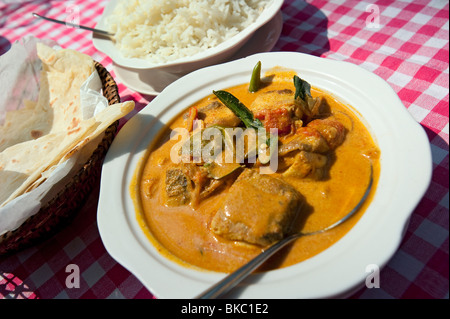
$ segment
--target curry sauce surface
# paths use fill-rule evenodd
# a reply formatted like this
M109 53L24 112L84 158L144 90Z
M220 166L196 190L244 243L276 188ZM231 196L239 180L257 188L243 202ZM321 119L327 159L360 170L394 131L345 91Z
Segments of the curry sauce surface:
M148 237L162 254L182 264L208 270L223 272L231 272L251 259L262 251L261 247L234 241L230 241L215 235L210 229L211 220L221 206L227 193L227 188L201 201L195 209L188 205L172 207L166 206L164 202L164 182L166 170L172 165L170 157L171 148L179 141L169 139L171 130L185 126L181 113L164 131L150 149L148 158L143 162L142 174L136 177L137 192L133 195L139 203L137 217ZM279 252L261 267L261 271L290 266L316 255L334 244L352 228L363 213L372 198L379 175L379 151L370 134L354 112L347 106L330 95L316 88L312 88L312 96L323 95L334 114L348 130L344 143L335 150L328 178L321 180L302 179L281 177L279 173L273 174L294 186L305 197L306 202L301 213L302 220L294 225L300 231L306 232L325 228L347 214L361 199L368 184L370 173L370 161L374 165L374 185L371 195L357 215L342 225L325 233L301 238ZM250 105L258 93L273 90L289 89L294 90L293 83L274 81L256 93L248 93L248 84L236 86L225 90L236 96L245 105ZM206 105L215 97L211 95L194 104L197 108Z

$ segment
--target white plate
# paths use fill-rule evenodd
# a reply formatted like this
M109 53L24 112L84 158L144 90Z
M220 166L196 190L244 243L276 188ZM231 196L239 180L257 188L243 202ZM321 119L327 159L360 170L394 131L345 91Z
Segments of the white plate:
M171 73L156 69L145 69L147 70L127 68L113 62L113 69L118 81L133 90L142 94L153 95L159 94L165 87L185 74L186 73L179 74ZM283 20L281 12L278 12L269 22L256 31L249 41L245 43L241 49L231 57L228 61L234 60L258 53L271 51L278 40L282 30Z
M135 69L157 69L172 73L186 73L206 66L215 64L225 60L237 52L251 37L259 28L268 22L279 12L284 1L282 0L272 0L255 21L236 35L214 47L208 49L191 56L160 64L156 64L144 59L124 57L114 44L109 38L93 34L93 43L96 49L106 54L119 66ZM107 30L106 20L113 12L118 0L110 0L107 4L99 21L95 27L99 29Z
M432 167L430 146L424 130L410 115L390 86L379 77L355 65L293 52L272 52L258 54L242 59L202 69L191 73L171 84L146 107L125 124L113 142L105 159L102 174L98 214L98 224L101 237L108 252L142 282L158 298L192 298L225 276L225 274L186 268L163 257L147 239L137 222L135 210L129 191L129 185L138 164L148 146L160 129L182 110L214 90L226 88L241 83L248 82L253 67L258 61L262 62L263 72L275 66L280 65L297 71L299 75L313 85L329 92L355 108L373 135L381 151L381 169L379 181L373 201L357 224L340 240L328 249L304 262L285 268L251 276L229 297L256 298L326 298L344 296L363 286L367 276L366 267L372 264L382 268L398 249L410 216L430 184Z

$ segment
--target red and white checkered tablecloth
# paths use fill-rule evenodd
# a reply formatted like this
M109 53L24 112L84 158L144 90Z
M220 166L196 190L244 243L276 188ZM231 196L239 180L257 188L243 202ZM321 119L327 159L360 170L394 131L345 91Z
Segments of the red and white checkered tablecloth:
M272 51L297 51L336 60L346 61L359 65L385 79L397 93L410 114L421 124L428 136L432 149L433 171L431 185L413 214L404 239L397 253L380 272L380 288L362 289L350 298L363 299L383 298L404 299L449 299L449 2L445 0L396 1L378 0L355 1L286 0L282 7L284 23L281 36ZM96 223L96 213L99 190L97 186L73 222L49 240L7 257L0 257L0 298L153 298L152 294L130 273L109 256L102 243ZM72 0L68 1L24 0L0 0L0 54L5 53L14 42L28 35L56 40L62 47L74 49L89 55L106 67L114 75L111 59L94 49L90 32L34 19L30 13L34 12L65 21L70 13L67 6L76 6L80 15L80 24L94 27L107 0ZM118 83L122 101L135 100L137 112L150 102L154 97L140 94ZM68 288L66 266L76 264L80 270L80 288Z

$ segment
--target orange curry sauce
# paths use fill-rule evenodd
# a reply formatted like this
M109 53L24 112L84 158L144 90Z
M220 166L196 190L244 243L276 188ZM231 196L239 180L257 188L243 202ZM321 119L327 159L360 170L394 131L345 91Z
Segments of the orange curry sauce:
M227 189L215 193L201 202L195 209L189 205L170 207L166 206L163 199L165 172L171 163L170 156L171 147L179 141L169 140L170 130L184 126L183 114L179 114L150 147L147 157L142 160L142 166L130 189L136 204L138 221L151 241L163 255L186 266L221 272L231 272L262 251L262 247L224 239L214 234L210 229L211 220L221 206L227 193ZM306 198L306 204L301 213L304 218L302 224L295 227L304 232L318 230L332 224L350 211L362 197L369 180L371 161L374 168L374 185L376 186L379 176L379 150L373 139L355 111L329 94L316 88L312 88L312 96L323 95L332 112L347 129L345 141L334 152L329 177L323 180L303 179L282 177L278 172L274 174L295 187ZM375 186L371 195L357 216L335 229L322 234L300 238L274 256L259 269L263 271L285 267L298 263L318 254L338 241L353 227L369 204L373 195ZM272 90L290 89L295 91L291 74L284 74L280 71L270 83L256 93L248 93L248 83L225 89L234 95L245 105L250 105L259 93ZM194 104L197 108L208 104L215 97L211 95ZM282 78L289 79L282 82Z

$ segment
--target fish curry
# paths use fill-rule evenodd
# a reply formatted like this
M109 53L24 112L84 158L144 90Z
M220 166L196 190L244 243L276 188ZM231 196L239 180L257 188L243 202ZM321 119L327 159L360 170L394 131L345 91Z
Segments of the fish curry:
M249 90L249 83L241 84L213 93L194 104L174 119L162 132L151 146L142 166L141 173L136 178L133 193L139 205L138 220L150 239L162 254L185 265L220 272L231 272L258 254L265 248L292 232L309 232L327 227L348 213L362 197L367 186L372 165L375 186L379 175L379 150L370 133L354 110L325 91L312 87L293 72L278 67L267 72L257 82L257 90ZM334 244L353 227L370 202L372 193L358 214L342 225L325 233L300 238L275 255L258 270L263 271L290 266L316 255ZM224 139L213 146L221 146L228 140L233 157L232 162L223 160L224 151L215 153L207 159L194 155L193 138L214 128ZM251 130L263 129L266 139L231 136L229 128ZM189 133L184 137L173 138L173 132L180 128ZM238 161L237 145L241 137L244 152ZM275 170L265 172L275 155L277 159ZM182 148L187 145L189 152L182 152ZM178 161L174 161L173 154L178 155ZM254 153L251 145L256 145ZM199 145L205 146L202 139Z

